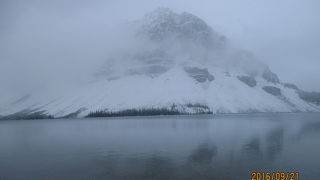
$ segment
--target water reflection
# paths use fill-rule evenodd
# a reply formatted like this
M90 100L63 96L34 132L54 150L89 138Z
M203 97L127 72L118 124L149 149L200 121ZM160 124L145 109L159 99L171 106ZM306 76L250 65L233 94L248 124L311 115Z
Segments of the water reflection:
M171 179L209 179L226 176L227 177L228 175L222 173L221 169L217 169L217 165L213 164L213 159L217 153L217 148L212 144L207 143L209 142L205 142L200 144L197 148L192 151L192 153L185 158L185 161L179 163L174 160L174 158L158 155L160 154L154 154L150 156L142 158L123 158L125 159L109 157L103 160L103 164L101 160L100 161L101 165L105 167L105 171L100 174L98 179L137 179L146 180L152 179L156 180Z
M320 115L310 114L283 114L261 115L222 116L214 119L210 116L144 117L107 119L32 121L0 121L0 179L43 180L65 179L72 180L95 180L114 179L118 180L135 179L143 180L148 179L176 179L250 179L250 171L299 171L304 174L304 179L311 179L319 176L320 159L318 155L320 148Z
M213 158L217 153L217 148L212 144L210 144L207 142L204 143L199 145L192 153L189 158L189 162L195 164L209 164L211 163Z
M284 131L283 127L281 127L273 130L267 134L266 142L267 146L266 148L267 152L267 158L270 160L276 160L277 156L281 153L283 146Z
M260 148L260 139L257 137L253 137L251 140L243 145L242 150L246 155L255 160L255 159L260 158L260 153L261 155Z

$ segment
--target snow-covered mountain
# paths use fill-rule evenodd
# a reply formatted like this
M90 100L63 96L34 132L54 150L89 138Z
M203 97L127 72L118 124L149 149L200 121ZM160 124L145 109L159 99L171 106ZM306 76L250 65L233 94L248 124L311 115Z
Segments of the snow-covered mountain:
M84 83L76 87L61 91L38 91L22 94L18 97L14 95L8 96L0 102L0 115L4 118L41 117L81 117L86 116L91 112L123 112L134 109L155 110L164 110L183 113L210 113L269 112L320 112L320 93L309 93L301 90L292 84L283 83L266 65L258 61L252 53L233 46L227 38L216 32L201 19L189 13L176 13L166 8L160 8L148 14L140 20L130 24L130 28L134 30L134 37L136 44L129 44L133 47L109 55L104 63L92 76L92 81Z

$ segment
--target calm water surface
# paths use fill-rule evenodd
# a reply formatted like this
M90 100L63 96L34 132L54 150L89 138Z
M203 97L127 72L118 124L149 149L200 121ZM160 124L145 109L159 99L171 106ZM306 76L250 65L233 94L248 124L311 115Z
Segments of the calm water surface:
M262 172L286 172L291 171L300 172L300 179L320 179L320 114L292 113L294 114L256 114L252 115L184 116L141 117L89 119L6 121L0 121L0 180L79 180L146 179L150 180L163 179L167 180L192 179L200 180L205 179L216 180L233 179L251 179L251 172L255 171Z

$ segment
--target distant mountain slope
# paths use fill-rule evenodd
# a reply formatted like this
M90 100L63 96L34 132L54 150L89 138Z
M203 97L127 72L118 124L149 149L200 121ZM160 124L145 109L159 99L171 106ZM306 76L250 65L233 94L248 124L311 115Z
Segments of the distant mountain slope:
M135 29L134 37L139 44L130 52L123 50L108 57L105 63L93 76L93 82L84 83L75 88L61 92L51 93L47 92L23 94L19 97L14 96L1 102L0 113L3 119L66 117L82 117L95 114L100 116L107 115L126 115L125 112L135 115L145 115L147 111L152 114L203 113L274 112L320 112L319 93L309 93L301 90L294 85L281 82L277 75L270 70L268 66L258 61L252 53L233 46L229 43L227 38L217 33L201 19L189 13L175 13L166 8L160 8L148 14L141 20L134 23Z

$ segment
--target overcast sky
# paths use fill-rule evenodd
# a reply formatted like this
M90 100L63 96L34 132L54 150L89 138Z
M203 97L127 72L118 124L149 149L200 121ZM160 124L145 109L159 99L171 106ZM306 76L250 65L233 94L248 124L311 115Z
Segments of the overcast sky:
M46 49L41 49L43 42L48 41L55 42L53 46L73 46L88 48L90 43L103 46L102 40L103 32L114 25L141 18L146 13L160 6L168 7L177 12L187 11L196 15L204 20L218 32L226 36L234 43L243 48L251 51L262 61L268 64L274 72L278 74L282 81L291 82L307 90L320 91L320 0L193 0L107 0L9 0L0 0L0 65L5 61L15 65L19 64L24 68L23 62L10 60L8 54L15 52L15 56L21 58L26 57L27 52L47 53ZM87 55L99 54L93 51ZM80 53L79 59L86 55ZM36 47L31 52L30 47ZM64 44L56 43L60 41Z

